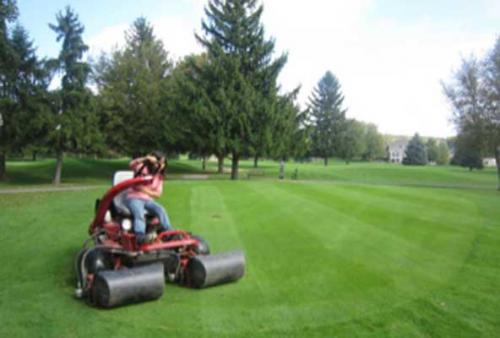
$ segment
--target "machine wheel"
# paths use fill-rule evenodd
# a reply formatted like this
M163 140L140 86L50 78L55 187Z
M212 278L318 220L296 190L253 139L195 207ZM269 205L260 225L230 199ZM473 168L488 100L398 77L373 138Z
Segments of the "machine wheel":
M113 269L113 263L109 253L102 250L96 249L90 249L90 250L85 259L85 266L89 274L94 274L100 271L104 270Z
M176 254L172 254L163 260L165 276L166 280L167 280L171 282L177 282L179 279L180 257Z
M199 241L199 245L195 250L195 252L199 255L206 255L210 254L210 249L207 241L202 238L201 236L195 235L191 235L191 237Z

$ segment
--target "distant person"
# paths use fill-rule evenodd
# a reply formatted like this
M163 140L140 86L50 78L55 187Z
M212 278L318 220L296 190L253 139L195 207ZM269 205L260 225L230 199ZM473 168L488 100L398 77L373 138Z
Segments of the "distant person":
M129 163L130 167L134 172L135 176L153 176L151 183L133 187L127 192L126 203L133 216L133 225L137 240L139 244L150 242L155 238L147 238L146 233L145 211L146 210L159 219L162 231L171 230L172 228L167 212L161 205L154 201L154 198L160 197L162 193L163 187L164 174L166 165L165 156L162 152L155 151L146 156L134 159Z

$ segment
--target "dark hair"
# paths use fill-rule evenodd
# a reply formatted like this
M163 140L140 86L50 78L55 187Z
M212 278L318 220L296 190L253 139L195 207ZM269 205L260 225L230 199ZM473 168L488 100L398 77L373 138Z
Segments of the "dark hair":
M152 163L149 161L145 161L145 165L147 166L150 173L153 174L160 174L164 176L167 163L167 160L165 155L162 151L155 150L150 153L151 156L155 157L158 162L162 160L162 158L165 162L165 165L160 172L159 168L160 169L159 163Z
M165 154L161 151L157 150L153 151L151 153L152 157L153 156L159 161L166 158Z

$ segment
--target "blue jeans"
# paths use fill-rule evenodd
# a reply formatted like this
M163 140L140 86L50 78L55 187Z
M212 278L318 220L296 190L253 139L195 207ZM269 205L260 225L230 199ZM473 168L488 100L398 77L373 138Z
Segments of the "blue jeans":
M132 214L134 219L133 224L135 233L140 235L144 235L146 230L145 215L146 210L155 216L158 217L163 231L172 229L166 210L159 204L152 200L145 200L134 198L130 199L126 199L126 203Z

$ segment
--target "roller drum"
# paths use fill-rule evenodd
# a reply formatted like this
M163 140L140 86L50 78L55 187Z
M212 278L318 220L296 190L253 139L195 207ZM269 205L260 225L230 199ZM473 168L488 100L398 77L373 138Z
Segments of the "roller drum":
M190 286L197 288L203 288L235 281L239 279L244 275L245 269L245 259L244 254L240 251L232 251L234 252L229 252L210 255L201 255L191 258L188 264L187 270Z
M110 308L131 303L136 303L160 298L163 294L165 282L164 275L164 267L162 263L155 263L153 264L130 268L125 268L118 270L107 270L99 271L96 275L92 291L93 299L97 305L106 308Z

